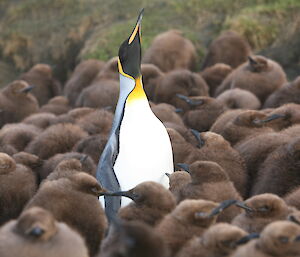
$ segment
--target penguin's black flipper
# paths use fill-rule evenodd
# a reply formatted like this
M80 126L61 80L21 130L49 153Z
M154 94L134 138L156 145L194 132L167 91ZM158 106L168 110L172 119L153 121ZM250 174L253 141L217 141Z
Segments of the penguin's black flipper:
M113 192L120 191L121 189L113 168L113 166L117 156L117 149L118 149L117 145L118 141L115 135L112 135L109 140L102 154L97 168L96 177L102 187L109 191ZM109 222L113 220L116 216L118 211L121 206L121 197L104 196L105 202L105 211Z

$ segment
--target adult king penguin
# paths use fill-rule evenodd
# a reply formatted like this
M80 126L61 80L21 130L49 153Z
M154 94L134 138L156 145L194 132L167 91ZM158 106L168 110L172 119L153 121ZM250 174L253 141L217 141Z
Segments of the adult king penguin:
M147 97L143 89L141 71L140 67L141 63L141 25L143 9L138 18L136 25L131 34L120 46L118 64L120 83L120 92L113 123L109 138L104 150L100 158L97 170L97 178L103 187L112 192L120 191L117 197L107 196L100 198L101 203L105 198L105 211L110 221L115 216L119 208L128 204L136 196L130 195L127 191L133 188L138 184L145 181L154 181L168 187L169 183L168 178L165 173L173 173L173 157L171 143L166 129L162 123L154 114L151 110Z

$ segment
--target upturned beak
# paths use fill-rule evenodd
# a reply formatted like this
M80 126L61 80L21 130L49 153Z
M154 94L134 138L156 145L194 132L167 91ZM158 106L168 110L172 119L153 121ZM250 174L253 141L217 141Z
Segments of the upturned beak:
M124 191L112 192L107 192L103 194L106 196L121 196L129 198L134 201L136 200L137 196L129 190L128 191Z
M140 12L138 17L136 25L130 36L128 40L128 44L131 44L136 37L138 36L141 42L142 37L141 39L141 24L144 11L144 7Z

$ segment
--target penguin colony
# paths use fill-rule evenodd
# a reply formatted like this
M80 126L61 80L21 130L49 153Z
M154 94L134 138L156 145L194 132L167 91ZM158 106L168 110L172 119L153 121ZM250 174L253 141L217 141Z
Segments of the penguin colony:
M210 44L201 67L196 65L197 54L193 45L180 31L170 30L157 36L145 52L141 67L144 87L152 110L166 127L172 144L175 172L164 171L170 189L152 181L146 181L122 192L109 192L113 195L123 196L132 200L127 206L120 208L116 218L109 223L105 211L98 198L109 193L96 179L97 164L109 138L119 91L118 59L114 57L107 62L96 60L87 60L78 64L66 83L62 85L53 75L51 66L39 63L0 90L0 257L7 257L149 257L195 257L300 256L300 178L299 174L300 142L300 76L289 82L284 71L276 61L253 53L247 41L232 31L223 33ZM151 155L143 167L151 167Z

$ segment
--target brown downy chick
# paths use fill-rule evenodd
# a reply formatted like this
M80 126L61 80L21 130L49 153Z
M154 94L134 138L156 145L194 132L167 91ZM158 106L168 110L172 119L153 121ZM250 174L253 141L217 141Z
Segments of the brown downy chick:
M285 257L289 256L290 257L295 256L295 257L300 255L300 226L288 221L278 221L270 224L265 228L261 234L259 239L254 240L247 244L237 249L237 251L231 257L271 257L276 256Z
M242 141L253 136L255 136L261 133L273 132L275 130L265 125L272 120L266 119L267 115L259 111L252 110L248 110L241 113L235 118L227 123L223 128L223 130L219 133L233 146Z
M254 137L244 140L236 145L235 148L243 159L246 166L247 174L247 196L248 196L253 185L253 184L257 179L257 173L263 163L269 155L279 147L289 142L291 139L289 136L277 133L276 131L271 133L266 133L260 134Z
M4 153L0 153L0 196L1 194L0 203L0 226L9 220L17 218L22 211L27 202L32 198L35 193L37 189L37 180L35 174L29 168L25 166L20 164L16 164L15 160L6 154Z
M285 144L279 147L269 155L260 167L258 171L257 178L254 182L251 192L251 195L255 195L265 193L271 193L276 194L280 196L284 196L295 188L300 185L299 168L300 144L300 137L296 137L287 144Z
M177 69L189 69L193 70L195 68L196 60L197 56L195 47L191 41L183 37L182 32L178 30L169 30L158 35L154 38L150 46L145 53L142 62L145 63L150 63L155 65L159 68L164 72L168 72Z
M286 104L270 111L266 119L269 119L273 117L279 117L273 121L269 122L268 125L278 131L300 123L300 104L290 103L291 104Z
M300 76L298 76L295 80L291 82L286 84L282 87L272 93L266 100L263 107L266 108L276 108L282 106L283 104L292 103L300 104Z
M117 256L128 257L167 257L167 250L162 237L152 228L146 224L136 221L117 221L111 225L109 233L107 237L103 241L100 254L96 257L113 257Z
M241 244L245 243L249 240L251 240L251 236L249 235L243 230L235 226L225 223L218 223L213 225L205 231L202 237L194 237L188 242L186 244L176 256L177 257L223 257L228 256L234 252Z
M44 160L43 160L37 156L36 155L25 152L19 152L15 154L12 157L15 161L17 164L21 164L29 168L34 172L35 176L37 179L37 184L41 183L40 182L40 176L39 178L40 171L44 163Z
M195 147L184 139L182 135L174 129L170 128L166 128L170 138L173 151L174 164L175 163L186 163L186 159L192 157L190 156L195 156L192 158L197 158L197 148Z
M37 64L31 68L28 72L24 73L19 78L25 81L30 85L34 85L34 89L32 90L32 94L35 96L38 101L40 106L44 105L45 104L53 97L61 94L61 84L53 77L52 70L50 66L46 64Z
M35 113L25 118L22 122L23 123L36 126L37 127L42 129L46 129L48 127L52 124L53 124L56 119L56 115L52 113Z
M32 153L38 155L42 159L47 159L53 156L58 153L62 153L70 151L78 141L87 136L88 134L79 127L79 126L71 124L66 123L62 124L53 125L49 127L43 132L36 137L29 143L25 149L26 152Z
M228 123L233 120L240 114L246 111L246 110L239 109L235 109L233 110L228 110L221 114L212 125L209 131L219 134L223 131L224 128L227 124Z
M260 109L261 105L260 101L254 94L249 91L238 88L234 88L225 91L219 95L216 99L225 106L230 109L243 109L256 110Z
M118 57L113 57L107 61L104 66L99 72L95 78L93 79L92 84L94 81L107 80L114 80L118 81L119 80L118 63Z
M134 221L136 220L144 222L152 226L154 226L162 220L164 216L171 212L175 207L176 203L172 193L163 186L155 182L144 182L139 184L135 187L130 190L126 191L116 192L110 193L106 193L106 195L115 196L121 196L129 198L133 201L128 205L124 207L119 210L118 215L121 219L129 221Z
M209 130L212 125L221 114L225 112L227 108L221 103L214 98L208 97L187 97L177 93L177 97L185 102L189 105L189 109L184 112L183 119L185 124L190 128L197 130L201 132Z
M99 161L99 158L101 155L107 142L108 138L106 135L97 134L82 139L74 146L73 151L89 155L93 160L96 165Z
M251 54L251 50L250 46L246 40L240 35L233 31L224 31L219 37L212 41L208 48L208 52L205 57L202 65L202 69L209 67L217 63L223 63L229 65L233 68L235 68L246 61L248 56Z
M296 208L299 210L300 210L300 188L299 186L297 187L289 193L288 194L284 196L284 199L287 204ZM299 224L300 226L300 221Z
M66 177L69 177L79 172L84 172L83 169L81 162L81 161L74 158L72 159L67 159L60 162L55 168L47 177L46 179L49 180L55 180Z
M101 79L100 81L94 81L91 85L87 87L83 90L82 91L78 97L75 106L78 107L85 107L100 108L98 109L105 108L112 108L112 110L114 110L116 106L118 100L119 92L119 82L115 80L105 80Z
M248 62L241 65L230 74L226 78L218 88L216 91L216 95L220 94L226 90L232 88L240 88L251 92L258 97L262 104L265 100L265 99L276 90L283 86L286 82L286 75L281 66L276 62L272 60L266 58L262 56L253 56L248 58Z
M184 187L188 184L191 183L191 177L189 173L185 171L176 171L170 174L166 173L169 179L169 189L175 198L176 201L179 202L180 193L183 187Z
M71 76L66 83L64 87L64 94L69 100L71 105L74 106L79 95L84 88L90 85L93 80L104 66L104 62L97 60L93 59L89 59L81 62L77 65Z
M56 221L51 213L39 207L33 207L23 212L19 218L4 225L0 230L0 255L3 257L41 257L39 256L48 257L64 257L68 256L77 257L88 257L88 252L82 238L76 232L69 228L66 224Z
M10 145L14 147L17 151L23 151L29 143L33 140L40 134L42 130L39 128L32 125L20 123L14 123L12 124L5 124L0 131L0 145Z
M164 74L156 65L152 64L142 64L141 66L141 70L142 78L144 89L149 100L153 101L154 99L154 93L156 88L159 84L158 83L159 80Z
M11 156L17 153L18 152L13 146L9 145L0 145L0 152L8 154L10 156Z
M176 70L168 73L163 76L159 81L159 85L160 86L156 87L154 101L158 103L162 102L174 105L176 107L185 110L189 109L188 104L184 102L175 95L179 94L187 96L208 96L208 87L206 83L203 78L199 75L188 70Z
M209 95L214 97L216 88L218 87L227 76L228 74L232 72L233 69L229 65L222 63L217 63L213 65L213 66L205 68L200 74L206 82L209 87Z
M96 111L96 109L88 107L81 107L79 108L75 108L70 110L68 113L57 116L55 120L51 123L52 125L62 123L70 123L75 124L78 120L91 113L95 111Z
M56 115L67 113L71 108L69 105L69 101L66 97L62 96L57 96L50 99L47 104L43 105L40 109L40 112L45 113L52 113Z
M160 104L150 106L154 114L163 122L173 123L183 127L185 128L185 126L182 119L181 118L176 112L176 108L173 106L169 104L164 103L160 103Z
M242 199L238 192L236 190L233 184L224 170L217 163L208 161L197 161L190 165L188 171L191 177L191 182L185 186L180 190L179 196L179 201L182 201L186 199L201 199L208 200L216 202L221 202L228 199L232 199L241 201ZM233 207L227 209L219 215L218 220L224 222L229 222L242 211L237 207Z
M102 195L105 191L100 185L95 178L85 173L81 172L69 177L51 181L45 181L40 187L37 193L26 206L26 209L36 206L43 208L52 213L56 220L60 222L64 222L79 233L83 237L88 248L90 256L94 256L98 251L105 232L107 228L107 220L103 209L99 203L98 197Z
M295 208L289 206L285 203L283 199L273 194L263 194L255 196L248 199L244 202L248 207L252 209L252 211L247 211L242 213L235 217L231 223L233 225L235 225L243 229L249 233L258 233L262 231L266 225L275 221L280 220L285 220L289 214L295 210Z
M197 151L192 154L188 155L185 161L187 164L191 164L198 160L205 161L210 161L215 162L221 166L225 171L229 178L233 183L235 188L237 189L241 196L244 196L246 192L247 176L244 161L238 152L233 148L230 145L223 137L217 134L210 132L202 132L195 135L199 138L199 141Z
M108 135L111 129L113 118L113 114L110 112L106 110L102 109L103 110L97 110L97 109L87 114L80 117L81 118L76 118L76 124L91 135L99 134Z
M0 111L1 109L0 115L1 119L0 126L1 128L4 124L9 123L18 122L22 120L26 117L34 113L38 112L39 108L39 103L38 105L37 99L29 92L34 88L26 82L22 80L16 80L9 84L0 91Z
M95 177L96 171L96 166L92 159L88 156L85 154L74 152L70 152L62 154L57 154L52 157L46 161L45 161L41 170L40 171L40 177L42 180L47 178L50 173L54 171L59 164L63 161L76 159L80 161L81 165L81 169L80 170L89 174Z
M170 251L170 256L175 256L177 252L181 249L186 242L195 236L201 236L205 230L216 222L217 216L211 216L210 213L219 205L216 203L211 201L203 200L185 200L180 203L170 214L166 215L162 221L156 226L156 230L163 238L167 246Z

